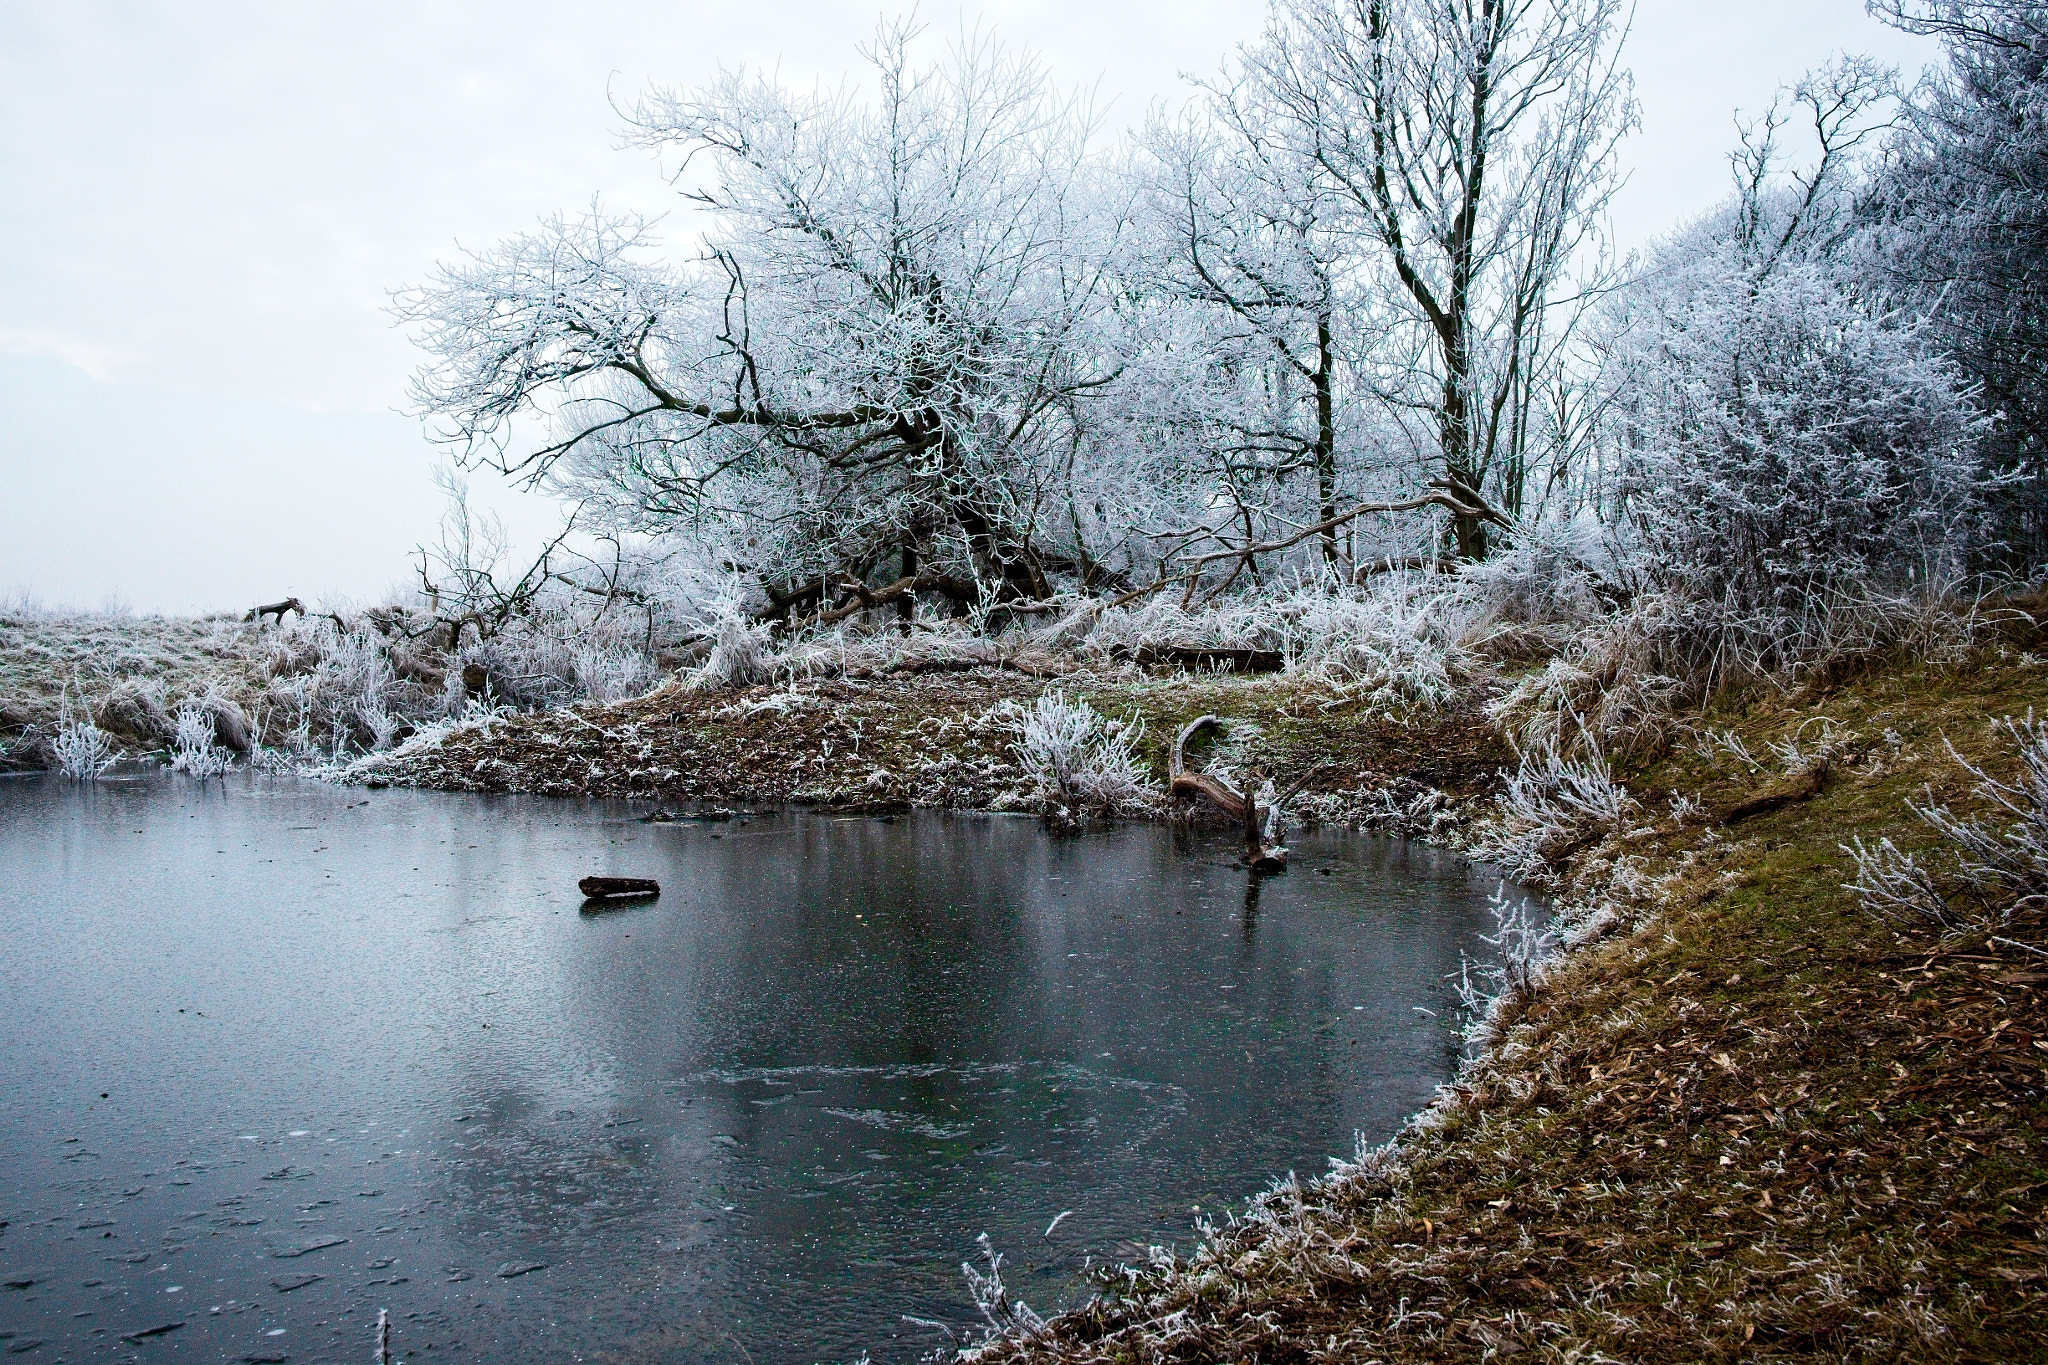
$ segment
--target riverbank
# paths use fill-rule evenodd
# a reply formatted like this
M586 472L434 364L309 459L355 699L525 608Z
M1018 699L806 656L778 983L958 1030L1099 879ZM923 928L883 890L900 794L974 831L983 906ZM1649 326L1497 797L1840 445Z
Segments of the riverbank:
M1959 758L2004 776L2013 764L1990 720L2048 710L2048 670L2032 637L1987 647L1962 664L1901 666L1823 689L1684 719L1666 753L1614 767L1635 817L1558 855L1547 877L1588 941L1550 967L1539 989L1508 1007L1487 1055L1395 1144L1322 1181L1265 1195L1192 1252L1106 1281L1101 1303L1041 1325L1020 1314L979 1355L1005 1361L1387 1360L2048 1359L2039 1316L2048 1305L2048 1025L2041 1006L2048 962L2011 947L1885 923L1858 905L1842 844L1857 837L1924 847L1933 837L1906 809L1924 787L1965 814L1974 798ZM1175 722L1208 710L1238 719L1242 760L1285 773L1325 764L1306 805L1328 816L1452 838L1489 810L1512 756L1483 717L1483 697L1426 714L1390 717L1334 688L1297 679L1069 674L1054 682L1000 669L725 692L670 690L618 706L487 721L358 767L358 781L734 802L794 800L871 807L903 802L995 806L1015 801L1022 777L1000 726L1001 707L1055 685L1108 714L1138 713L1156 766Z
M2048 711L2048 665L2010 646L1956 668L1905 667L1818 694L1693 718L1691 740L1660 759L1616 768L1644 819L1572 855L1556 874L1566 900L1615 914L1614 932L1555 963L1537 992L1508 1010L1493 1049L1396 1143L1315 1184L1270 1193L1184 1258L1128 1276L1096 1307L1002 1337L977 1353L982 1361L1404 1360L2036 1360L2048 1358L2048 1160L2048 1024L2042 1008L2048 960L1986 939L1890 925L1859 906L1843 842L1888 837L1923 848L1932 840L1904 804L1924 791L1970 815L1973 784L1958 758L2009 779L2014 761L1992 720ZM1790 781L1785 765L1821 775Z
M2041 1006L2048 959L1988 940L1887 923L1860 906L1844 842L1890 838L1911 849L1935 840L1905 804L1927 790L1965 816L1982 807L1963 762L2007 777L2015 760L1995 719L2048 713L2048 633L2032 624L1942 662L1913 661L1676 720L1651 756L1613 760L1624 816L1543 842L1535 878L1555 892L1581 942L1499 1016L1491 1049L1399 1142L1322 1181L1265 1195L1190 1252L1106 1281L1099 1304L1044 1324L992 1305L1011 1330L979 1349L984 1358L1022 1361L1369 1360L2048 1359L2037 1321L2048 1297L2048 1025ZM1390 710L1378 694L1305 675L1174 674L1073 659L924 663L730 690L671 685L615 705L475 714L352 764L350 782L643 798L657 805L807 803L852 809L1030 807L1029 779L1014 751L1018 710L1051 689L1144 727L1138 750L1157 778L1176 727L1207 711L1234 721L1218 763L1308 779L1299 814L1462 844L1487 841L1516 758L1486 709L1515 681L1511 666L1478 675L1444 705Z
M481 717L357 762L349 781L463 790L636 797L660 801L815 804L882 811L912 805L999 810L1027 808L1028 776L1014 751L1016 708L1053 689L1116 719L1143 723L1138 748L1157 778L1165 777L1168 746L1181 723L1209 711L1230 719L1227 760L1291 778L1305 775L1309 811L1359 816L1389 791L1411 803L1433 792L1437 806L1468 806L1492 796L1514 756L1484 717L1484 691L1452 705L1393 718L1342 685L1287 675L1150 675L1138 669L1066 671L1047 677L994 666L704 691L677 684L617 705Z

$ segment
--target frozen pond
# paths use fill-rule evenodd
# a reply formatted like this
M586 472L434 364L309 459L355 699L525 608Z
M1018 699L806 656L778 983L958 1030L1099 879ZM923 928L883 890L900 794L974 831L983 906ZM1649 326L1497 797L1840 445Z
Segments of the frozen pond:
M351 789L247 776L209 785L159 776L86 788L48 777L0 781L0 1153L0 1345L24 1360L368 1361L378 1309L391 1310L394 1353L418 1361L702 1360L774 1365L917 1358L945 1339L904 1319L971 1320L958 1265L988 1233L1014 1293L1044 1311L1072 1298L1083 1258L1129 1258L1132 1241L1189 1244L1193 1218L1394 1131L1455 1062L1444 982L1478 941L1494 879L1425 847L1345 836L1296 837L1294 868L1248 895L1229 840L1145 826L1053 839L1028 820L922 814L885 820L790 812L725 823L637 824L642 805ZM660 877L665 894L644 908L584 915L573 882L591 871Z

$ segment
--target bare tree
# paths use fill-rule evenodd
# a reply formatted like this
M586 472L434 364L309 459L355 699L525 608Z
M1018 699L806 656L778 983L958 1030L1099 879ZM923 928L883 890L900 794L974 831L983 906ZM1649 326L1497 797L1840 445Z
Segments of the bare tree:
M1264 43L1249 55L1292 127L1292 137L1344 200L1349 227L1373 245L1387 297L1403 307L1412 341L1388 357L1409 367L1416 383L1406 400L1432 420L1444 478L1477 504L1491 481L1508 507L1518 507L1545 368L1559 363L1570 325L1553 315L1567 300L1559 290L1616 185L1614 145L1635 119L1628 78L1616 65L1621 0L1293 0L1277 12ZM1485 557L1486 520L1462 513L1454 519L1458 553L1469 560Z
M1370 317L1367 308L1346 305L1341 278L1355 249L1335 221L1342 215L1319 167L1290 143L1253 74L1240 70L1202 88L1206 99L1176 119L1155 117L1146 131L1152 183L1148 201L1158 257L1150 282L1169 297L1202 309L1212 320L1202 333L1213 375L1184 401L1192 427L1206 427L1218 460L1217 477L1246 520L1266 487L1305 469L1313 480L1312 521L1328 522L1339 513L1339 439L1344 331L1347 324ZM1333 524L1321 536L1322 557L1333 567L1339 562L1338 529Z

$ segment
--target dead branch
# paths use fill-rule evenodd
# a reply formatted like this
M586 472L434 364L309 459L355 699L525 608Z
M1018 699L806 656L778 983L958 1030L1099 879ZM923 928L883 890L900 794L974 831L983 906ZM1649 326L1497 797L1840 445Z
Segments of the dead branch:
M1352 570L1351 581L1356 584L1378 574L1398 572L1432 572L1445 573L1455 571L1457 560L1435 555L1415 555L1403 557L1386 556L1357 564Z
M1830 774L1830 764L1821 761L1805 772L1792 776L1780 783L1734 804L1718 816L1723 824L1730 824L1815 798L1825 790Z

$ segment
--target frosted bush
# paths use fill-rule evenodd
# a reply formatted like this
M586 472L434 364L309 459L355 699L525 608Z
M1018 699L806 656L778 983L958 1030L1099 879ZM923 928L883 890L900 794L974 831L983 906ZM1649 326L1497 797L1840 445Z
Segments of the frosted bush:
M1984 477L1977 445L1986 425L1961 374L1917 314L1896 310L1867 287L1853 243L1854 187L1846 155L1826 162L1807 188L1769 188L1774 148L1766 141L1744 152L1758 176L1738 198L1663 244L1636 288L1616 296L1603 345L1606 395L1624 517L1638 542L1635 569L1647 586L1681 590L1735 612L1799 615L1830 595L1901 591L1910 585L1947 582L1982 539Z
M203 699L188 698L179 704L176 715L171 769L198 778L220 776L230 765L230 753L217 744L213 712Z
M1537 876L1581 847L1620 828L1638 808L1635 799L1615 780L1597 744L1582 733L1581 756L1568 758L1548 746L1524 752L1517 769L1496 801L1496 819L1474 840L1474 853L1523 877Z
M1048 817L1059 821L1144 814L1154 809L1161 798L1160 789L1147 772L1136 748L1144 730L1140 719L1121 722L1108 719L1083 702L1069 700L1061 691L1046 692L1027 708L1013 704L1010 719L1015 751L1033 788L1031 796Z
M1529 997L1539 987L1548 968L1559 952L1560 940L1547 913L1523 896L1511 896L1503 884L1489 899L1495 932L1480 939L1498 954L1493 960L1476 963L1462 954L1455 987L1468 1021L1467 1043L1478 1044L1489 1040L1506 1008Z
M1997 723L2017 751L2021 770L2013 782L1994 778L1949 750L1976 781L1974 792L1992 808L1989 819L1962 819L1944 805L1912 805L1913 812L1941 838L1942 845L1929 864L1899 849L1888 837L1869 847L1859 840L1845 847L1855 861L1858 876L1847 888L1858 893L1867 909L1896 921L1930 923L1945 928L1987 932L2048 911L2048 724L2030 716L2023 721L2008 717Z
M1471 605L1479 638L1473 642L1494 654L1546 654L1568 643L1611 612L1615 601L1623 596L1626 527L1606 527L1587 510L1568 518L1533 517L1520 522L1491 559L1462 566L1455 579L1456 590Z
M1002 1255L994 1251L990 1238L985 1232L976 1238L987 1266L986 1272L978 1271L971 1262L962 1262L961 1268L971 1299L982 1316L991 1342L1006 1333L1029 1337L1045 1328L1045 1320L1020 1299L1012 1298L1001 1276Z
M1270 598L1232 597L1192 612L1171 597L1160 594L1129 607L1108 609L1099 614L1083 645L1084 652L1101 657L1133 657L1168 648L1279 649L1284 646L1282 621Z
M691 687L707 689L751 686L768 680L773 673L767 653L768 627L751 622L736 611L728 611L720 617L712 650L705 662L690 678Z
M1131 608L1103 612L1082 648L1097 657L1139 657L1172 649L1259 650L1279 653L1289 671L1312 674L1362 691L1370 704L1383 707L1440 705L1451 698L1476 662L1463 642L1481 613L1479 604L1446 575L1392 575L1364 588L1342 588L1311 578L1285 590L1227 598L1193 611L1157 598Z
M1369 704L1380 707L1439 706L1450 700L1475 664L1462 642L1477 614L1473 602L1434 575L1417 581L1389 580L1364 593L1342 594L1303 589L1282 602L1280 610L1292 643L1292 664L1298 671L1312 671L1362 690Z
M392 714L382 703L381 698L369 697L357 703L356 716L362 728L368 732L368 747L373 751L381 751L391 747L405 723L401 718Z
M62 703L52 747L59 773L76 780L96 780L115 762L115 751L111 738L97 727L83 709L74 714L67 697Z
M790 644L770 661L774 673L791 681L840 676L972 667L997 664L1003 656L1003 647L995 640L974 633L967 622L918 620L909 634L892 627L857 631L842 625Z
M602 703L611 703L642 694L652 686L657 676L653 663L644 653L634 649L611 645L600 644L583 647L574 655L573 672L576 685L585 699Z

